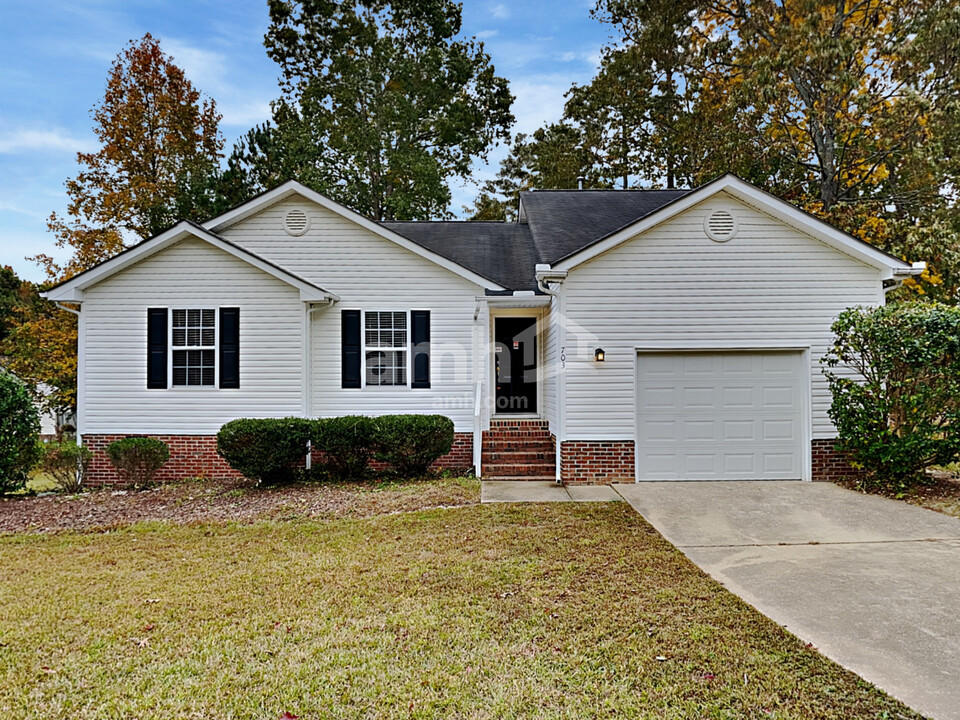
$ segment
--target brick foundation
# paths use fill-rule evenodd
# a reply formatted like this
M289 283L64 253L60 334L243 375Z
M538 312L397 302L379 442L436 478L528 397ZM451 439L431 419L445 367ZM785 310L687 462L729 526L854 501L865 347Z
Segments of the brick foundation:
M216 452L216 436L155 435L170 448L170 459L155 475L155 483L168 483L201 477L215 480L238 479L242 476L227 464ZM91 486L122 486L124 482L106 455L105 449L111 442L131 436L125 435L84 435L83 442L93 453L87 484ZM432 467L438 469L465 471L473 467L473 433L456 433L451 451L437 460ZM385 470L387 465L373 461L370 466L375 470Z
M845 455L837 451L834 447L836 440L831 438L825 440L813 440L812 445L812 481L817 482L836 482L842 480L855 480L861 477L863 472L851 466Z
M216 452L216 436L157 435L156 437L166 443L170 450L170 460L158 471L154 482L162 483L182 481L186 479L200 477L219 480L241 478L240 474L228 465ZM83 442L93 453L87 484L95 486L110 485L123 485L124 481L116 471L106 454L105 449L110 443L130 436L126 435L83 435Z
M564 484L605 484L634 482L634 443L630 441L566 441L561 446L561 476ZM835 482L846 479L857 479L862 473L851 465L843 454L834 449L835 439L812 441L812 480L818 482Z
M564 485L579 484L596 484L633 483L635 479L634 441L568 441L561 443L561 477Z

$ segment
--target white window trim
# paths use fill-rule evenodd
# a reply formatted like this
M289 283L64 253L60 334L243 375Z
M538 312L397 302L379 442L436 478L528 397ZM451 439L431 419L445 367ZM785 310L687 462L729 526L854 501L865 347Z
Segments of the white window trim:
M179 392L209 392L219 390L220 376L220 359L219 355L220 345L220 329L219 324L220 306L211 307L202 305L198 306L192 305L188 307L173 306L167 307L168 353L167 362L168 390ZM174 385L173 378L173 354L175 349L173 343L173 314L174 310L214 310L214 381L212 385ZM199 349L192 346L177 346L176 350ZM202 349L210 349L209 346L202 346Z
M407 308L393 308L388 306L361 310L361 351L360 355L361 361L361 390L368 387L388 390L402 388L411 389L412 377L411 359L412 355L412 341L411 310ZM368 313L381 313L381 312L404 313L406 317L407 329L407 340L405 348L372 348L371 351L401 351L406 353L405 370L405 383L389 385L367 385L367 363L366 358L368 350L366 339L366 317Z

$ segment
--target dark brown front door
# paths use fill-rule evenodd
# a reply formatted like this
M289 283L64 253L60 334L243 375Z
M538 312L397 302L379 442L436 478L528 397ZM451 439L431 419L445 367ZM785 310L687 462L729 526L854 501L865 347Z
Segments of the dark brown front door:
M496 414L523 413L537 413L537 355L536 318L528 317L497 317L494 322L496 388L495 409Z

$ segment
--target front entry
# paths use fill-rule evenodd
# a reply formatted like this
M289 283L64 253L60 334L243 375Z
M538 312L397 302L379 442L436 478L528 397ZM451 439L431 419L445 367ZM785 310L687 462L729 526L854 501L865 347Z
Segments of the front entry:
M537 412L537 320L533 317L495 317L494 322L495 358L496 414L528 414Z

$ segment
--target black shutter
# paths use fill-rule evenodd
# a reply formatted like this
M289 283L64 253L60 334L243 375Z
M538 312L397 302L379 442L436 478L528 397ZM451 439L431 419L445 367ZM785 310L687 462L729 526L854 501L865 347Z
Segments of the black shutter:
M361 312L357 310L341 310L341 374L342 388L361 388Z
M168 335L168 308L147 308L147 389L167 389L167 363L168 355L167 351Z
M239 308L220 308L219 317L219 328L220 342L219 349L220 375L219 388L240 388L239 368Z
M412 310L411 315L413 351L412 366L412 388L430 388L430 311L418 310Z

